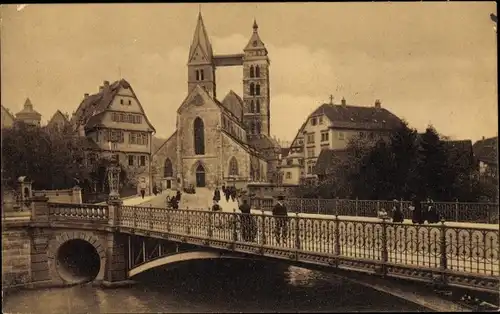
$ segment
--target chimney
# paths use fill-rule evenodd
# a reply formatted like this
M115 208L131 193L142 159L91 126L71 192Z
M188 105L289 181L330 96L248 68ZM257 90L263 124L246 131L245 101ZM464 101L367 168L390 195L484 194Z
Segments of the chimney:
M104 88L105 87L109 87L109 81L105 80L103 83Z
M344 97L343 97L341 101L342 106L346 106L346 101Z
M84 99L87 99L89 96L89 94L87 93L84 94Z
M485 140L485 136L482 136L482 140L484 141Z
M381 102L378 98L375 102L375 108L380 109L381 107Z
M99 92L102 92L104 88L104 86L100 86L99 88Z

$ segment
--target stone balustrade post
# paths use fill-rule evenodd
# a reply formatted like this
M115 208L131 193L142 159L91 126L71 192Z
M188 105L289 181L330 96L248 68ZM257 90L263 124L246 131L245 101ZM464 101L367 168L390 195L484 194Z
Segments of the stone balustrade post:
M72 188L72 203L77 204L81 204L83 203L82 199L81 188L78 186L76 186Z
M31 205L31 220L37 222L47 222L49 221L50 211L48 204L48 202L49 198L45 196L35 196L31 198L30 197Z
M119 212L123 203L124 202L120 199L111 199L107 201L108 207L108 224L111 226L117 226L119 223Z

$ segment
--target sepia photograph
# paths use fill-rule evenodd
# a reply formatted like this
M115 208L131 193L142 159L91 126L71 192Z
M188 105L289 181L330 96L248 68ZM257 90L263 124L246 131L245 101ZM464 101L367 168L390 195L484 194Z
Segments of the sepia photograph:
M174 313L494 312L500 311L500 228L499 221L497 3L492 1L336 2L269 2L0 4L1 197L2 241L2 312L27 314Z

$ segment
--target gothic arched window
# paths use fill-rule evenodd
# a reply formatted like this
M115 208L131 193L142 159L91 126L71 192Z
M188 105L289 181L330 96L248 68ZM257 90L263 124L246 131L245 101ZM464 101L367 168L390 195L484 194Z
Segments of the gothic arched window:
M200 70L200 80L203 81L204 79L204 70L202 70L204 69Z
M199 81L200 77L200 72L197 70L195 71L196 75L196 81Z
M230 159L229 166L229 176L238 176L238 166L236 158L234 156Z
M252 99L250 102L250 112L253 113L255 109L254 106L254 102Z
M261 133L261 124L262 123L258 122L256 124L256 132L254 133L259 134Z
M255 88L254 83L250 83L250 95L253 96L255 91Z
M255 67L255 77L258 77L256 78L260 77L260 68L257 64Z
M255 87L255 95L260 95L260 84L256 84Z
M171 160L167 158L165 161L164 168L164 177L173 177L173 169Z
M252 79L255 75L254 70L254 66L250 66L250 76Z
M260 101L258 100L256 100L255 112L260 113Z
M197 117L194 122L194 144L195 154L198 155L204 155L205 153L204 131L204 124L202 119L198 117Z

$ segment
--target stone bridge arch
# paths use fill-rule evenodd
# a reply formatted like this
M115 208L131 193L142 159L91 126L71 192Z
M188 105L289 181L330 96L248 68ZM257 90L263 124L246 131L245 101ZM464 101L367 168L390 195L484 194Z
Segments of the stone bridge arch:
M106 236L92 231L85 231L65 231L54 234L48 245L47 252L48 264L49 272L52 273L52 278L59 278L62 284L76 284L93 281L101 282L105 279L106 253Z
M139 274L144 272L158 267L191 261L198 260L225 259L253 259L251 258L234 254L223 254L222 252L210 251L203 251L190 251L186 252L174 253L159 257L137 266L133 268L128 271L128 277L131 278Z

